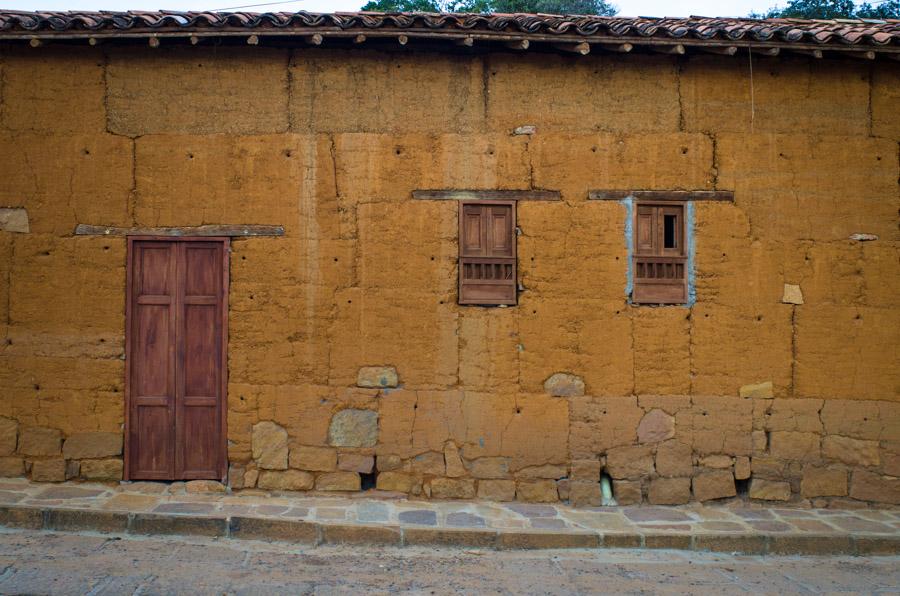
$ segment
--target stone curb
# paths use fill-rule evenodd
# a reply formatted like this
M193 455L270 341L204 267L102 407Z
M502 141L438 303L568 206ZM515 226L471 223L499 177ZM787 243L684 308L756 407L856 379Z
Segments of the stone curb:
M88 531L113 534L205 536L239 540L244 539L296 543L313 546L330 545L444 546L501 550L590 548L667 549L761 555L900 555L900 536L880 535L720 533L671 534L661 533L516 530L501 530L367 524L342 524L240 516L212 516L154 513L133 513L84 509L42 508L14 506L0 506L0 526L25 529L63 531Z

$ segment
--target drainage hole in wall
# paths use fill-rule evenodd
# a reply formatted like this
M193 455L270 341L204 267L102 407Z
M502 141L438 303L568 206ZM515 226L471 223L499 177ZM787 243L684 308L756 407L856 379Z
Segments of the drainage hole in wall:
M735 480L735 486L736 492L739 497L746 497L749 493L750 478L740 480Z
M360 473L361 485L361 490L363 491L372 490L376 488L377 482L377 471L374 471L370 473Z

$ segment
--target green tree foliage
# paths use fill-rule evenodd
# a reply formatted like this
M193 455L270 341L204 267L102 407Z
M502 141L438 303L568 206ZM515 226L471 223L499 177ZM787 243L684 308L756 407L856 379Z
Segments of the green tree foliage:
M459 12L482 13L535 13L558 14L583 14L613 16L617 11L616 7L603 0L371 0L361 8L365 11L394 12Z
M790 0L784 8L774 7L763 13L750 13L750 18L794 18L817 19L854 18L869 18L873 19L900 18L900 0L890 0L876 1L872 3L866 2L857 7L852 0Z

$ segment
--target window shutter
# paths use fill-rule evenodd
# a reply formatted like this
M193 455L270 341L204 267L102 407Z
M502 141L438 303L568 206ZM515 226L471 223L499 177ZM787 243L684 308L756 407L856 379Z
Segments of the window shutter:
M661 304L679 304L687 301L687 263L685 239L684 204L668 204L638 203L635 211L634 282L632 301L636 303Z
M480 202L463 202L460 206L459 239L459 304L498 305L516 305L516 278L515 201L484 201Z

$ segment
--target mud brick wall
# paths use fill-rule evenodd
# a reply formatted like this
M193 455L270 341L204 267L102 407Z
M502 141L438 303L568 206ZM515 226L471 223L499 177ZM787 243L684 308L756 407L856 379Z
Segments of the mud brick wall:
M37 480L121 477L124 367L125 240L72 235L77 223L118 226L188 226L212 223L284 225L285 237L236 239L231 259L228 415L229 481L234 488L356 490L367 484L417 495L598 503L601 473L611 477L618 502L678 503L734 496L849 506L900 503L900 234L898 230L900 151L900 64L788 57L754 62L752 119L747 59L712 57L510 54L459 55L266 48L4 48L0 57L0 207L21 209L0 228L0 475L28 475ZM614 201L587 201L591 189L734 190L734 203L697 202L694 207L696 302L692 307L634 307L626 301L625 207ZM559 189L563 201L518 204L520 304L510 309L456 306L457 204L411 199L413 189ZM512 134L524 124L536 127L535 134Z

